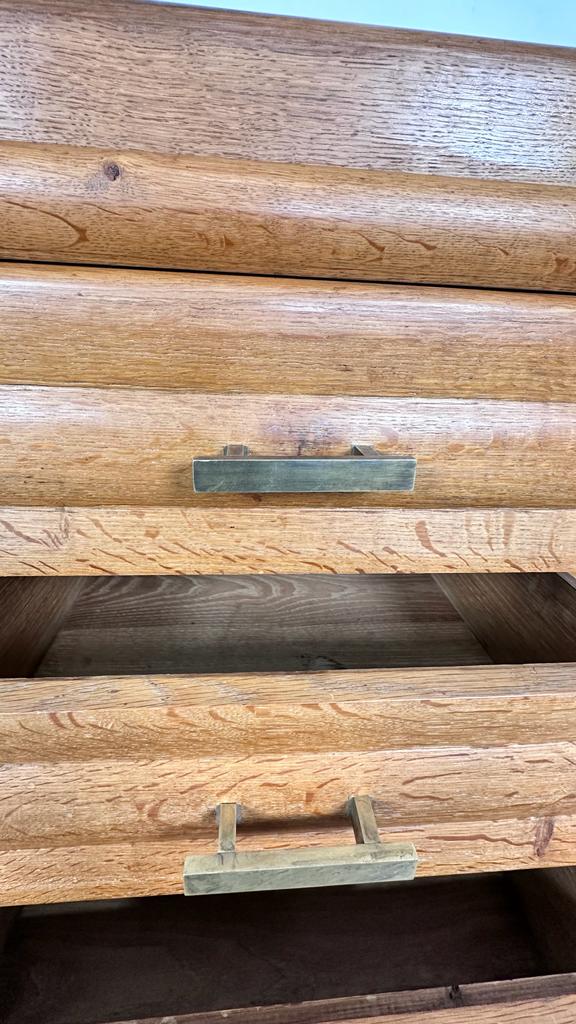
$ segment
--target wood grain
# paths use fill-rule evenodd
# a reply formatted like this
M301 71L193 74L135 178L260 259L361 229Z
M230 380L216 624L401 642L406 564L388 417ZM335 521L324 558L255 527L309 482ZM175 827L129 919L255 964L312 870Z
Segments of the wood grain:
M473 820L540 818L545 822L538 842L545 847L555 827L555 817L576 813L576 774L571 740L478 748L459 744L456 735L451 746L431 748L345 750L335 737L331 751L287 753L252 753L249 747L234 755L219 754L216 744L212 755L196 757L193 745L185 757L150 756L145 748L127 758L114 758L6 763L2 771L2 803L0 807L0 848L6 851L15 849L166 841L199 835L204 838L204 853L213 852L215 840L214 811L219 802L239 802L243 809L243 823L259 835L268 830L290 837L289 847L307 846L307 830L324 829L327 842L352 841L346 811L350 793L368 793L375 802L377 819L385 840L392 827L415 828L423 824L451 824Z
M0 386L0 446L4 505L82 505L191 506L200 509L247 509L295 506L300 508L363 507L576 507L576 404L300 396L201 395L188 391L124 388L56 388ZM245 443L255 455L334 456L349 453L353 444L373 444L383 455L410 455L418 459L414 492L375 492L363 494L195 494L190 480L193 457L220 454L227 443Z
M576 213L576 189L550 185L367 171L343 168L238 161L104 149L1 142L0 147L0 215L3 221L0 258L306 277L530 289L566 293L576 290L576 245L572 228Z
M506 667L463 667L459 669L352 670L299 674L231 674L226 677L157 675L140 677L111 676L82 679L5 680L0 687L0 760L16 764L55 763L66 761L130 760L148 754L150 758L301 754L314 752L400 750L410 747L472 746L480 749L510 744L551 743L572 739L576 731L576 669L570 665Z
M136 148L167 152L532 181L576 184L573 153L565 141L576 133L576 58L572 49L330 23L113 0L88 5L80 0L1 0L0 30L9 59L1 67L0 135L3 139L104 147Z
M81 595L36 671L39 676L114 675L141 673L195 673L284 672L424 665L469 665L489 662L488 656L437 585L427 575L316 575L283 575L164 577L120 577L87 579Z
M337 573L507 572L539 572L571 570L576 564L576 512L569 509L537 510L518 509L418 510L373 509L219 510L111 508L24 508L0 507L0 573L14 576L47 575L194 575L198 574Z
M513 1004L519 1003L525 1013L527 1002L546 1000L545 1006L553 1012L561 1007L557 1000L563 997L574 997L576 980L574 973L539 977L528 977L513 981L484 982L441 988L419 989L300 1002L182 1014L174 1015L172 1024L253 1024L255 1017L260 1024L324 1024L362 1019L390 1021L390 1014L402 1014L409 1021L427 1021L432 1011L461 1009L465 1007L491 1006L496 1013L498 1007L501 1015L493 1018L501 1023L511 1017L501 1016L505 1009L513 1011ZM119 1024L166 1024L165 1018L148 1018L119 1022Z
M495 661L512 663L562 661L576 661L576 594L573 587L557 574L536 574L519 577L507 573L491 576L470 576L466 574L438 575L435 579L488 653Z
M3 263L0 267L0 383L121 385L187 389L209 393L232 392L442 398L492 398L531 401L576 401L576 297L468 290L283 280L262 278Z
M519 893L524 911L537 939L540 950L550 971L561 971L566 964L574 965L574 951L576 947L576 867L561 869L548 869L538 873L537 879L529 873L522 872L514 876L514 885Z
M34 579L0 578L0 677L6 677L33 674L63 623L81 589L82 581L63 577L58 579Z
M182 866L186 855L214 850L214 829L199 834L189 830L182 836L167 836L161 841L97 842L84 845L60 845L52 841L46 846L26 847L23 842L10 848L0 848L0 878L3 905L25 905L75 900L121 898L182 893ZM576 839L576 815L557 815L552 831L547 816L426 823L401 827L389 822L381 833L390 841L414 842L419 856L418 876L437 876L573 865ZM301 845L319 845L350 841L350 827L321 829L312 825L305 831L246 830L241 842L244 849L264 849L290 846L297 842Z
M453 1008L428 1012L389 1014L379 1017L358 1017L354 1019L354 1024L397 1024L476 1024L526 1024L540 1024L548 1019L553 1024L572 1024L576 1010L576 994L530 1000L510 1004Z

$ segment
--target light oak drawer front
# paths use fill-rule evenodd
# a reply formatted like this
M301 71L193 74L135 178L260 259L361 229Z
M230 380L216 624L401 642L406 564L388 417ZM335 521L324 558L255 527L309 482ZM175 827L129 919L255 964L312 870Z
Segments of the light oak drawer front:
M118 385L184 389L207 393L220 393L488 399L540 402L576 401L576 297L444 288L360 284L248 277L0 263L0 384L61 384Z
M575 772L572 753L576 714L574 666L546 666L511 669L494 667L401 671L392 669L304 676L134 677L6 681L2 684L0 740L3 765L0 819L0 876L4 903L181 892L184 858L216 850L215 808L225 801L242 804L241 848L245 850L342 845L353 841L346 811L351 793L370 793L383 841L416 845L419 876L574 862L576 845Z
M256 274L531 289L539 291L573 291L573 270L576 251L572 227L576 209L576 189L539 184L363 171L346 168L293 165L48 145L0 142L0 215L3 225L0 258Z
M8 505L76 505L193 506L200 509L287 506L326 508L350 505L356 507L574 507L576 503L576 404L321 397L210 395L149 389L48 388L0 387L0 452L3 470L3 504ZM266 456L342 456L355 444L371 445L381 454L416 459L415 490L352 494L230 494L196 494L192 487L191 467L193 458L219 455L228 443L244 442L255 454Z

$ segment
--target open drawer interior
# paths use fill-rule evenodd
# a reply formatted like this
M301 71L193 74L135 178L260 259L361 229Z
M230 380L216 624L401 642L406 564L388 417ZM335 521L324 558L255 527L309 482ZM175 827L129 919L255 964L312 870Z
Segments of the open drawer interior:
M3 1024L101 1024L113 1021L162 1024L188 1024L231 1020L243 1024L256 1020L269 1024L317 1024L328 1021L396 1017L401 1013L436 1024L464 1021L464 1009L484 1007L485 1015L469 1017L475 1021L573 1021L576 1014L576 962L576 875L572 868L399 883L395 885L220 896L190 900L179 896L24 908L5 919L1 1001Z
M43 677L153 673L309 672L322 670L558 662L576 661L576 591L573 579L555 574L508 574L384 575L170 576L19 580L29 609L22 638L14 637L7 651L0 651L0 671L3 676L32 674ZM56 608L51 627L34 642L47 604Z
M215 809L227 801L241 808L238 844L242 852L327 848L354 842L348 814L352 795L370 797L382 841L415 847L418 877L575 865L576 861L576 590L568 577L512 574L503 575L120 578L91 580L17 579L11 621L20 623L6 642L0 711L0 759L3 763L0 811L0 888L3 905L180 894L185 858L214 853L217 839Z

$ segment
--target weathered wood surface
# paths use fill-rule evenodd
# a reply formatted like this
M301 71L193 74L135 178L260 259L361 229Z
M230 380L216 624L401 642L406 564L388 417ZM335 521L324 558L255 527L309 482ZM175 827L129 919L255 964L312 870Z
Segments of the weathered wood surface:
M0 677L6 677L32 674L39 664L63 623L81 589L82 584L80 580L66 578L46 579L0 578Z
M576 507L576 404L313 396L200 394L187 390L169 392L159 389L0 386L0 456L2 463L2 498L4 505L173 506L225 509L372 507L541 507ZM353 444L373 445L383 455L414 456L417 461L415 491L355 494L196 494L191 487L192 458L220 454L227 443L244 442L254 454L277 456L333 456L349 454Z
M116 147L254 159L288 161L543 182L576 183L573 153L565 141L576 133L576 56L572 49L349 25L114 0L88 5L80 0L1 0L0 33L9 56L0 75L0 135L3 139L107 147L113 157Z
M402 750L409 747L440 748L457 744L479 748L475 757L482 759L483 748L520 744L568 742L576 733L576 665L475 666L458 668L345 670L307 673L231 673L226 676L167 675L5 680L0 685L0 760L14 764L57 764L61 761L133 760L147 753L150 758L301 754L340 751Z
M0 878L3 905L63 902L74 900L120 898L182 893L182 869L185 857L194 853L204 853L214 848L214 827L197 834L185 827L183 836L168 835L162 840L115 841L60 845L52 839L49 844L26 847L22 842L0 850ZM573 865L576 840L576 814L555 816L553 825L549 816L432 822L400 827L389 823L383 826L382 834L386 841L413 842L419 857L418 876L438 876ZM244 849L286 848L296 842L307 845L324 845L350 841L349 826L320 828L312 826L304 832L263 829L246 831L242 843Z
M573 587L558 574L515 575L503 573L487 576L461 574L439 575L434 578L493 660L508 663L567 661L576 662L576 594Z
M563 186L356 170L343 168L214 159L117 150L0 142L0 215L3 224L0 258L13 259L324 278L528 289L566 293L576 290L576 245L572 226L576 215L576 189Z
M5 575L141 575L233 573L237 574L270 573L525 572L568 571L576 566L576 511L568 509L534 510L489 509L437 510L357 509L211 510L163 508L58 508L4 507L0 509L0 572Z
M464 290L194 274L4 263L0 267L0 383L121 385L186 389L208 392L309 394L439 398L480 398L531 401L576 401L576 297Z
M575 774L571 740L478 748L465 745L403 750L346 750L335 740L332 750L274 754L251 752L249 745L239 754L196 755L192 747L187 757L151 757L145 745L129 758L119 757L4 764L2 775L2 804L0 810L0 847L4 852L16 849L167 841L176 837L203 837L205 846L194 853L212 852L214 840L214 810L219 802L233 800L243 805L243 821L257 835L269 829L277 834L289 830L291 846L308 846L307 829L324 828L326 842L340 845L339 833L332 838L330 823L344 823L344 843L351 841L346 809L350 794L364 792L373 798L383 841L396 841L386 830L478 820L544 818L546 832L552 834L555 815L567 817L576 813Z
M356 669L483 664L491 660L432 578L427 575L301 575L285 575L117 577L85 579L82 592L39 666L35 675L56 677L166 673L302 672L323 669Z

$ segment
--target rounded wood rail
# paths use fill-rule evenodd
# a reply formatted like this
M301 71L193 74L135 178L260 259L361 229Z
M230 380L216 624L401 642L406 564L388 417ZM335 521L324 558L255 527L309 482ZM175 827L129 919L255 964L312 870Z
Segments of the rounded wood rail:
M324 166L310 166L25 143L0 143L0 259L96 264L390 282L425 283L566 292L576 291L576 187L376 171Z

